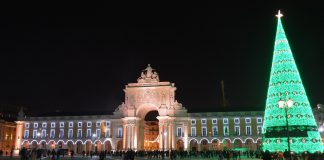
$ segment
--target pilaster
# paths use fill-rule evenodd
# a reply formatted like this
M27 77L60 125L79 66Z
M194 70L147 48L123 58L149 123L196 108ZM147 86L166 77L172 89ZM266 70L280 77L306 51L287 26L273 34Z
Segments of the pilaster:
M140 118L134 117L126 117L124 118L123 118L125 130L126 130L125 135L126 136L122 139L125 141L125 146L124 148L125 150L131 148L129 149L137 150L138 146L138 142L137 144L138 138L138 126Z
M15 146L14 155L19 155L19 151L21 148L22 139L23 133L22 135L23 131L22 132L23 128L23 123L24 125L23 121L16 121L17 124L16 129L16 135L15 139L16 137Z
M168 139L169 135L170 137L168 124L169 118L169 116L158 116L157 118L159 121L159 146L160 150L168 150L169 148L169 137Z

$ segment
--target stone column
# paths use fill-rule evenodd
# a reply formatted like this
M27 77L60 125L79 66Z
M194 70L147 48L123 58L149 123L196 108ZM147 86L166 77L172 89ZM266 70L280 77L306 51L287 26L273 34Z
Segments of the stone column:
M102 143L101 146L101 150L105 151L106 150L105 147L105 143Z
M15 122L17 123L16 130L15 145L14 155L19 155L19 150L21 149L23 132L23 123L24 122L20 121Z
M73 144L73 149L75 156L77 153L77 144ZM82 152L82 151L81 150L81 152Z
M168 134L169 136L168 132L167 121L168 123L169 116L158 116L157 118L159 121L159 146L160 150L167 150L168 148ZM163 134L166 133L166 135Z
M93 151L95 151L96 143L91 143L91 151L95 152Z
M198 148L196 149L199 151L201 151L201 143L197 142L198 147L197 145Z
M126 126L126 130L127 133L126 136L127 134L126 138L127 136L126 141L126 146L125 150L128 150L130 147L130 128L128 124Z
M133 143L134 141L133 145L133 149L136 150L137 150L137 130L138 126L136 125L136 121L133 127Z
M123 117L124 123L125 131L126 136L124 138L126 142L125 143L125 150L130 149L128 148L135 149L137 148L137 130L139 130L135 127L139 127L136 125L139 118L133 117L125 117L124 119Z
M86 149L86 144L82 144L82 149L81 153L83 151L87 152Z
M144 127L142 122L144 122L139 118L137 118L136 121L134 139L135 143L134 141L135 149L140 150L144 150Z
M127 148L127 126L125 123L123 126L123 149L126 150ZM117 145L116 148L117 150Z
M188 126L185 122L184 127L184 150L187 150L188 146Z
M164 141L163 137L163 133L164 129L163 122L159 122L159 149L162 150L163 150L163 139Z
M176 147L176 129L174 124L171 125L172 139L172 147L175 151Z
M170 118L168 123L168 127L169 141L169 148L170 150L174 150L175 148L175 142L174 144L175 140L175 136L174 127L174 123L173 125L174 118Z

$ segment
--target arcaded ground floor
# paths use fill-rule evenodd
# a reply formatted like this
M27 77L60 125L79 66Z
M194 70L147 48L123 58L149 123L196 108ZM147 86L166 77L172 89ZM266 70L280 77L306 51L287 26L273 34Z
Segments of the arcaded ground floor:
M55 140L57 139L49 140L34 139L32 140L26 140L22 141L21 146L28 149L45 149L50 150L65 149L69 151L73 150L75 154L81 154L83 151L87 153L91 151L95 152L104 151L115 151L128 150L123 147L123 139L103 139L89 140L91 139L79 140ZM261 144L261 140L259 139L245 138L247 139L234 138L232 139L228 138L220 139L196 138L192 138L188 139L186 144L184 139L179 138L175 140L173 145L165 145L158 150L176 150L181 151L185 150L192 151L218 150L228 149L244 151L251 150L255 151L260 148ZM153 148L157 148L156 146L159 146L159 142L156 142L152 144L145 144L147 150L151 150L150 145L154 146ZM136 150L135 147L131 149Z

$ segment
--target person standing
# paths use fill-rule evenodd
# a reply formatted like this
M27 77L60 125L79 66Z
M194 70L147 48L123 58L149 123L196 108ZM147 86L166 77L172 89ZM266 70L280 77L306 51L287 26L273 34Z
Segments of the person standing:
M13 157L13 149L11 149L10 154L10 159L14 158Z
M71 158L75 157L74 156L74 150L71 150Z
M284 154L285 159L290 159L290 153L286 150L288 149L285 149Z
M271 158L272 160L271 155L269 150L266 150L264 154L264 155L263 159L266 160L271 160Z

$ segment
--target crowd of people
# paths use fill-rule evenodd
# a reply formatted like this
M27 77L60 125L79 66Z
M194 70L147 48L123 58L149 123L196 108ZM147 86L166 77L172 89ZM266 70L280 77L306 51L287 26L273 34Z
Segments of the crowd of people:
M9 150L11 151L5 150L7 151L0 150L0 156L1 158L4 154L7 158L7 156L10 156L11 159L13 156L13 149Z
M240 151L227 149L221 150L215 150L193 151L177 151L179 150L163 151L158 150L150 151L136 151L129 149L125 151L89 151L87 152L83 151L77 155L86 158L91 158L95 156L99 158L99 160L104 160L109 156L126 160L134 160L135 157L140 157L148 159L157 159L167 157L172 160L179 159L201 158L204 159L204 158L209 159L209 158L221 160L238 160L242 158L253 158L267 160L282 160L286 159L291 160L324 160L324 153L318 152L314 153L304 152L298 154L294 153L290 155L288 151L270 153L272 152L266 151L264 152L260 150L252 151ZM76 155L73 150L69 151L62 149L53 150L39 149L30 149L22 148L19 153L22 160L33 160L40 159L44 157L48 157L53 160L57 160L63 157L68 156L72 158ZM1 152L0 150L0 155L2 155Z
M307 151L300 153L290 153L286 150L283 152L271 152L267 150L266 151L262 153L262 159L265 160L285 160L283 159L292 160L324 160L324 153L319 152L311 153Z

